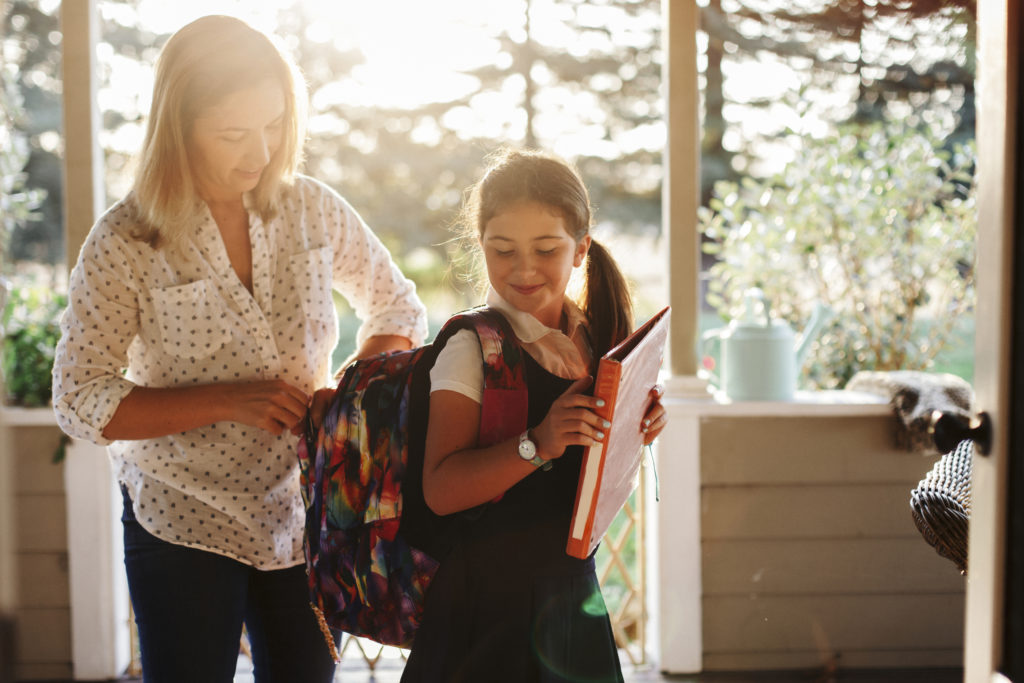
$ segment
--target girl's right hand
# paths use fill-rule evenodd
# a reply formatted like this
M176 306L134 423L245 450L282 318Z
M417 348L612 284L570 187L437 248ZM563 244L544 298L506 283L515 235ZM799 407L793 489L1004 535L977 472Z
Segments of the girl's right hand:
M591 385L592 378L587 376L577 380L561 395L555 400L545 417L539 425L531 430L540 456L546 460L561 457L567 447L577 445L588 447L600 444L610 424L594 411L604 403L595 398L582 393Z

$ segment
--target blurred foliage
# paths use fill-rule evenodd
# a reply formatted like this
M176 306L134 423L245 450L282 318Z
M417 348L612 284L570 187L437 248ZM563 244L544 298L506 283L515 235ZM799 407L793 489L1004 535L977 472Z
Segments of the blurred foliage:
M949 131L946 148L973 140L975 124L976 0L818 0L814 2L782 3L772 0L708 0L701 10L701 29L706 33L705 104L702 177L702 194L705 204L717 179L737 180L744 175L765 175L757 170L781 152L773 143L801 108L811 108L821 120L836 124L880 122L887 117L900 117L912 125L939 124ZM778 70L763 71L772 89L737 88L730 80L740 69L770 69L783 64L792 70L785 76L776 75ZM737 125L739 117L751 118L750 109L760 113L752 125Z
M68 302L65 295L56 293L51 284L30 280L19 279L5 284L9 291L0 319L0 330L3 336L0 352L0 364L7 403L27 407L48 406L51 400L52 370L56 345L60 335L59 318Z
M441 316L480 301L475 289L463 281L462 254L450 231L466 188L479 177L483 156L501 144L535 145L559 152L583 134L589 142L569 157L580 167L593 197L599 233L609 237L624 261L644 251L660 235L663 127L661 9L659 0L516 0L506 22L480 26L479 33L494 47L463 67L464 91L399 108L347 96L367 58L350 39L316 30L324 20L310 1L278 0L276 31L310 83L311 123L305 170L343 193L385 242L416 283L432 314ZM701 4L703 122L702 184L707 202L715 179L764 178L788 163L799 163L804 138L821 137L837 125L892 118L945 131L941 145L952 153L953 143L974 134L974 0L827 0L791 5L762 0L708 0ZM47 192L37 223L19 225L11 234L11 258L58 264L64 259L60 178L60 32L57 2L38 0L1 0L3 69L11 76L28 113L15 126L28 142L25 188ZM148 87L143 86L167 35L147 26L136 0L99 0L100 34L98 61L108 203L127 192L148 109ZM640 282L651 278L650 260L626 268L627 276ZM502 116L488 120L484 102L503 102ZM759 82L739 76L778 66ZM713 265L713 247L704 262Z
M545 0L544 25L538 26L532 8L539 0L523 0L520 25L482 27L495 48L461 73L473 87L460 96L401 107L362 102L340 95L353 81L355 70L366 62L363 53L341 40L309 39L318 18L312 3L281 0L276 31L305 75L310 93L311 134L306 149L305 172L326 182L345 196L401 260L403 252L432 250L445 268L453 261L452 225L467 187L479 179L485 155L503 144L537 146L558 152L561 141L550 125L590 134L593 149L572 158L580 167L602 219L624 233L657 234L660 229L660 167L663 133L645 147L637 147L630 138L641 128L661 129L663 110L660 95L660 3L656 0ZM123 71L125 62L150 65L167 36L149 32L130 2L106 0L101 5L119 10L103 12L102 40L113 51L105 57L104 88L115 87L115 68ZM124 193L135 141L147 115L142 94L126 111L104 111L104 127L108 130L107 167L112 200ZM486 138L477 137L459 122L484 117L479 102L508 101L508 123ZM546 44L537 35L567 35L567 43ZM440 284L432 273L427 281L416 280L422 289ZM458 286L458 278L448 278L444 286ZM602 11L600 23L592 18L596 8ZM626 31L630 41L615 40Z
M12 233L20 227L40 218L37 210L46 198L46 191L39 188L26 189L28 174L25 169L30 157L30 147L28 139L20 128L26 123L21 92L14 86L15 72L4 64L0 64L0 135L0 272L8 272L11 263L9 246ZM5 305L0 296L0 309Z
M426 248L436 251L441 263L450 263L450 228L466 188L478 179L484 155L502 144L534 145L557 151L562 139L551 123L572 130L586 130L595 142L586 153L571 155L584 174L602 220L614 224L617 231L656 234L660 228L660 162L663 134L638 147L634 134L641 129L660 131L663 109L658 89L660 78L660 3L656 0L523 0L520 26L487 27L495 50L463 73L477 86L458 98L430 101L406 108L355 103L340 95L366 57L358 50L338 40L315 40L308 37L318 18L313 3L280 0L276 33L294 57L309 82L312 122L305 171L334 187L350 201L379 235L401 252ZM29 185L48 191L41 223L12 236L14 259L58 263L63 259L59 151L60 111L60 36L57 5L36 0L8 0L3 6L3 55L30 112L21 127L30 143ZM140 88L167 36L146 26L137 4L128 0L100 0L101 43L98 55L100 103L118 101L118 109L102 106L107 202L120 198L130 187L133 161L148 112L148 88ZM473 138L458 124L485 99L507 98L510 124L490 138ZM541 34L566 36L572 48L539 40ZM544 24L537 27L532 5L545 3Z
M801 330L816 302L824 302L836 313L830 325L819 338L803 371L806 386L839 389L858 370L928 369L964 315L973 312L977 218L973 144L949 153L935 134L893 123L846 127L822 139L800 137L795 161L770 179L717 184L711 206L700 211L701 230L709 240L704 249L718 260L710 269L707 301L726 319L738 315L744 290L753 286L762 288L776 313Z
M3 72L4 92L4 123L0 133L0 156L4 165L0 172L4 180L3 226L9 249L3 256L10 261L31 261L58 264L64 257L62 218L62 185L60 151L61 114L60 95L60 35L56 14L44 12L35 0L0 0L0 68ZM25 175L16 175L21 186L13 198L17 204L19 195L40 201L32 211L33 221L24 220L28 215L7 209L9 175L12 166Z

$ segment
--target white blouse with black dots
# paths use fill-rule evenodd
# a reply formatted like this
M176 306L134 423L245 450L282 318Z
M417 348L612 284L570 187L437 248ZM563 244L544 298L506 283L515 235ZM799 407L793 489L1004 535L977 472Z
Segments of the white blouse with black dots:
M54 370L53 400L59 426L70 435L109 447L118 479L128 488L139 523L165 541L220 553L262 569L284 568L302 563L303 504L299 493L295 435L278 435L236 422L221 422L160 438L110 442L101 435L120 402L134 386L164 387L258 379L284 379L308 392L331 383L330 356L339 336L331 288L345 296L362 322L356 343L375 335L400 335L421 345L426 333L426 314L413 285L395 266L387 250L350 206L329 187L301 176L288 191L281 212L266 224L251 210L249 215L253 262L253 294L237 278L215 224L209 214L194 234L179 244L156 249L131 238L130 197L116 204L98 221L88 236L69 280L69 305L63 317Z

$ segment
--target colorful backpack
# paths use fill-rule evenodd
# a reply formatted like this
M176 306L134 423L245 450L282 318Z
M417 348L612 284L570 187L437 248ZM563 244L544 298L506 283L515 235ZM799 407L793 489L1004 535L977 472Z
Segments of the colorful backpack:
M311 602L334 658L339 659L328 627L390 645L409 647L421 619L425 593L437 568L444 533L459 521L457 516L438 517L427 508L422 497L422 458L429 404L429 372L441 348L458 329L474 329L479 338L484 358L484 388L481 412L480 445L495 443L525 430L527 423L527 395L520 347L505 318L493 309L481 308L457 314L448 321L431 344L411 350L380 355L354 363L345 370L318 430L308 429L298 448L301 490L306 509L304 547Z

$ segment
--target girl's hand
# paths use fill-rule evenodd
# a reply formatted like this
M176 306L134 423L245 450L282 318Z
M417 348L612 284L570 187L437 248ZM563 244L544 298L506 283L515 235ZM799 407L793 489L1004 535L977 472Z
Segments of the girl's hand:
M664 392L664 388L660 385L655 385L650 392L651 401L640 426L641 431L644 435L644 444L648 445L654 441L667 424L667 417L665 409L660 400Z
M560 457L568 446L576 445L587 446L597 446L604 437L606 431L610 424L594 412L600 405L598 399L582 394L593 381L588 375L576 381L560 396L555 400L542 422L531 430L541 457L548 460Z

